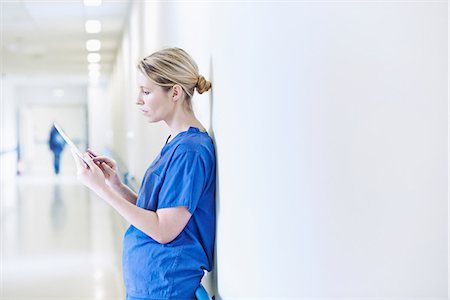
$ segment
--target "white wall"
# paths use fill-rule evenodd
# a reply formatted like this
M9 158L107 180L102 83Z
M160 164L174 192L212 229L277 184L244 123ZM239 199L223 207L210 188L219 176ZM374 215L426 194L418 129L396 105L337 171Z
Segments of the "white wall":
M447 140L448 136L447 75L447 4L443 2L425 3L377 2L299 3L223 3L212 5L213 34L212 53L214 83L213 124L218 152L218 200L217 260L218 294L223 299L250 298L432 298L446 298L448 290L448 208L447 197L448 175Z
M112 135L111 112L111 106L107 97L105 89L103 85L90 85L87 89L87 95L88 99L87 103L88 111L89 135L89 147L100 154L111 143Z

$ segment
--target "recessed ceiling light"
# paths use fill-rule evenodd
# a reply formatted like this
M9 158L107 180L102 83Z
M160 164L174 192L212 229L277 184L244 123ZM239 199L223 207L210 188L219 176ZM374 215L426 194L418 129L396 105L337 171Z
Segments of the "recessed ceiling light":
M101 30L101 22L98 20L87 20L85 23L85 28L87 33L99 33Z
M91 39L86 42L86 49L89 51L99 51L101 48L101 42L99 40L95 39Z
M87 6L98 6L102 4L102 0L84 0L84 5Z
M100 54L96 53L90 53L87 55L87 59L89 63L96 63L100 62L101 58Z

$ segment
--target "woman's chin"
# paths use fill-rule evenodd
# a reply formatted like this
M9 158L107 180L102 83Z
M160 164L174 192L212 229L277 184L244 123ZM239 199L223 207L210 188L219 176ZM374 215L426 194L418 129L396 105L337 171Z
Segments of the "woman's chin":
M156 120L151 117L148 117L147 119L148 123L155 123L159 121L160 120Z

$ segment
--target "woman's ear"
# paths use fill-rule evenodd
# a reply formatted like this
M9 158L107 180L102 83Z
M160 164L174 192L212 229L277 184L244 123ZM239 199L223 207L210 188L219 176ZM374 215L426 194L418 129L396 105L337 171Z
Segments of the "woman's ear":
M172 99L173 101L177 101L181 99L183 95L183 90L180 85L177 85L177 84L172 87Z

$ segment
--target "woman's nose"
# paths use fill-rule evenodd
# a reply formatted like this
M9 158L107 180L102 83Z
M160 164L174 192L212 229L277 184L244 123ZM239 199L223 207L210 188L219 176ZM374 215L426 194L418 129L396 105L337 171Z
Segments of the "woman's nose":
M136 101L136 104L139 105L143 105L144 103L144 102L139 96Z

